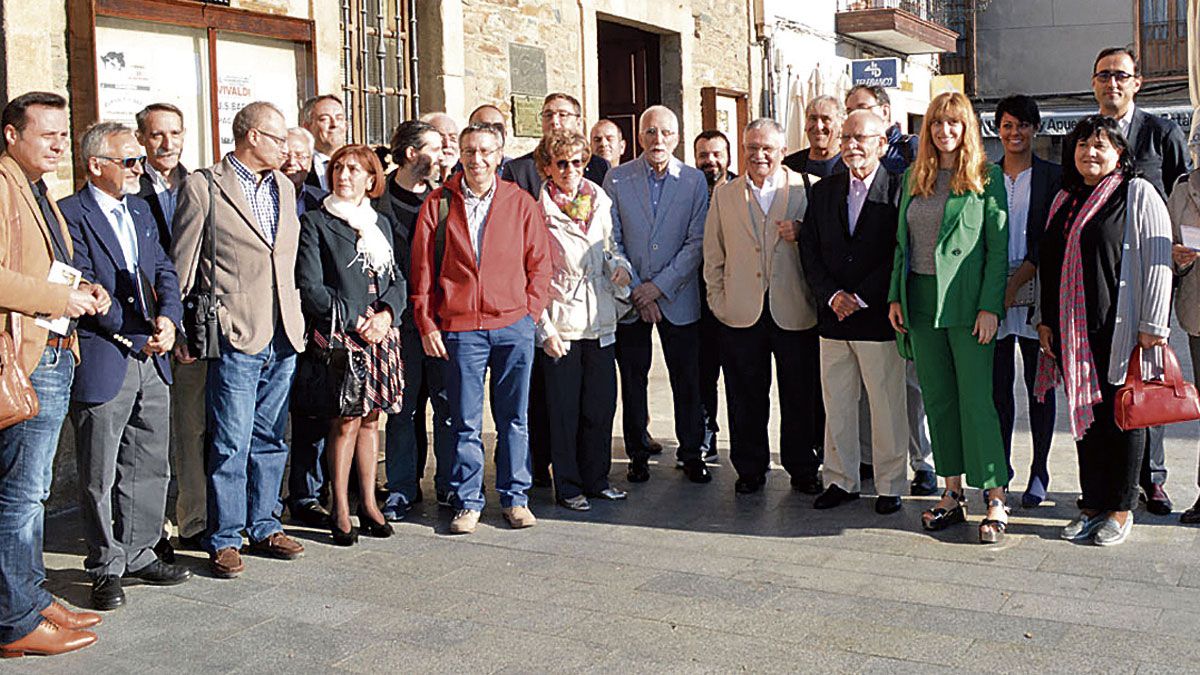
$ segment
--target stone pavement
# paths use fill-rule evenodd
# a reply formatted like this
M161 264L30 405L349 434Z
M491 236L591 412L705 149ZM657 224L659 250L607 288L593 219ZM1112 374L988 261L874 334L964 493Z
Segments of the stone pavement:
M722 461L712 485L691 485L673 469L668 448L644 485L626 486L623 460L613 464L613 483L632 492L627 503L594 503L592 512L580 515L555 507L549 490L533 490L532 505L541 522L529 531L509 531L492 504L475 536L447 536L448 510L426 502L387 540L364 540L353 549L334 548L326 533L289 527L309 550L295 563L248 557L246 574L232 581L209 578L201 555L182 555L198 577L174 588L130 587L127 606L105 616L97 645L70 656L0 661L0 672L312 672L333 670L355 672L731 672L1193 672L1200 667L1200 581L1198 529L1178 525L1177 514L1195 499L1196 426L1170 428L1167 453L1176 515L1156 518L1139 509L1130 540L1111 550L1059 541L1057 532L1073 514L1077 486L1074 450L1061 415L1051 459L1052 501L1032 511L1014 508L1009 537L999 546L980 546L975 535L982 508L980 493L971 489L971 524L932 536L919 530L919 512L936 498L907 498L899 515L876 516L870 498L823 513L811 509L812 497L790 491L785 473L772 470L764 493L736 497L722 434ZM52 590L77 606L86 605L88 593L75 514L67 512L50 522L46 559ZM670 439L669 394L660 362L653 383L653 434ZM1015 440L1018 491L1027 476L1030 437L1022 414ZM1173 340L1186 360L1186 342Z

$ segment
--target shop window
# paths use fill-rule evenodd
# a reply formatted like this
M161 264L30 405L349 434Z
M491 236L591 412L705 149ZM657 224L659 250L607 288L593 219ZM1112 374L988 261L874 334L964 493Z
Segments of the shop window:
M375 145L389 144L391 133L399 123L414 116L418 108L412 74L413 26L411 0L340 0L343 35L343 53L342 60L344 100L347 104L351 136L355 141Z

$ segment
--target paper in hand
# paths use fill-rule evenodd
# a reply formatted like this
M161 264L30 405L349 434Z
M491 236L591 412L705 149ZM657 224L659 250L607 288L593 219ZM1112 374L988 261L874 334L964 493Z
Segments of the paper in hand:
M52 264L47 279L50 283L66 285L72 288L78 288L82 278L81 272L75 268L56 260ZM35 319L35 325L44 328L60 336L66 336L69 329L70 319L63 316L53 320L43 319Z

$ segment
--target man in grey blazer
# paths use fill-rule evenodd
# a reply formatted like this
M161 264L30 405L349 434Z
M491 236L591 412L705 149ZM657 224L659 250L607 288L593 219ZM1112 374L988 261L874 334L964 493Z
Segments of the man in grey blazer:
M648 481L648 449L644 441L648 413L647 400L648 373L651 363L651 328L657 325L672 388L678 465L692 482L706 483L712 479L701 457L703 429L699 380L699 320L700 316L699 269L702 257L703 229L708 207L708 187L703 173L673 157L679 131L677 115L664 106L651 106L639 119L639 140L644 152L637 159L610 170L604 181L604 189L613 201L614 236L617 248L633 265L632 301L635 312L618 327L616 348L620 373L625 447L631 462L627 475L630 482Z
M276 513L288 451L284 438L296 353L303 350L303 321L294 272L299 232L294 186L279 169L286 155L287 126L280 110L268 102L254 102L237 113L232 124L235 149L210 170L193 173L185 183L176 213L172 251L183 295L215 287L221 336L219 357L208 363L206 394L207 422L210 438L207 450L207 529L203 540L215 577L237 577L245 568L239 554L243 529L250 536L249 552L287 560L301 556L304 547L285 535ZM202 237L209 208L210 176L216 192L212 226L216 239L214 261L209 260ZM182 363L194 358L184 342L175 354Z

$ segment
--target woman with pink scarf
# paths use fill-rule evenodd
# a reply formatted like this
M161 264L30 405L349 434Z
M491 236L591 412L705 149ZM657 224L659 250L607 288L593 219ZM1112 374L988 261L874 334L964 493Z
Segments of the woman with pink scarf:
M1040 296L1038 332L1042 350L1035 394L1044 398L1058 382L1062 381L1072 435L1076 439L1082 496L1080 513L1060 534L1066 540L1103 546L1122 544L1131 530L1146 430L1123 431L1116 426L1113 409L1115 393L1123 383L1134 346L1142 346L1143 372L1149 379L1161 373L1161 354L1150 347L1167 344L1172 276L1170 222L1166 205L1152 185L1136 175L1131 150L1115 120L1095 114L1080 121L1064 143L1062 189L1052 205L1043 237L1039 270Z

